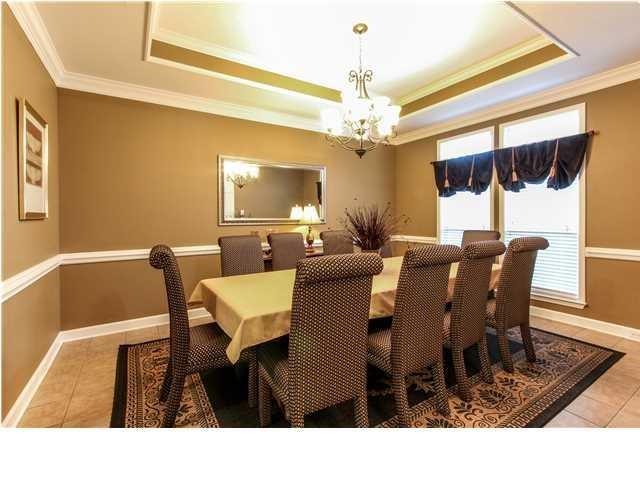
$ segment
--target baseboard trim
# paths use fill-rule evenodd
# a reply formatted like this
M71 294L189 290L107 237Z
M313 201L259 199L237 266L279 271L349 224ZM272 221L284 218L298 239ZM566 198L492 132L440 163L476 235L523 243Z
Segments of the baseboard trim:
M530 306L530 314L537 317L570 325L584 328L636 341L640 341L640 329L637 329L621 325L611 323L567 313L535 306Z
M2 422L2 427L17 427L23 415L45 377L63 344L67 342L129 331L149 327L169 324L169 317L168 313L121 321L75 329L67 330L59 332L45 355ZM203 307L188 310L189 320L196 320L212 317Z
M17 427L23 415L45 377L57 355L62 344L60 338L60 334L58 334L20 394L7 414L2 420L2 427Z

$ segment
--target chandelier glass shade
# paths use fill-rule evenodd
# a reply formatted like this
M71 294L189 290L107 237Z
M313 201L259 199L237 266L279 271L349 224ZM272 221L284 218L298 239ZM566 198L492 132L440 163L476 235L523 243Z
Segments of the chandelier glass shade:
M370 98L367 89L367 84L373 79L373 73L371 69L364 70L362 63L362 36L368 29L367 25L360 23L353 27L353 31L358 36L360 49L358 70L351 70L348 75L349 82L355 84L355 88L342 91L342 109L334 108L327 109L322 112L323 127L327 132L326 137L330 144L339 146L345 149L353 151L360 157L380 144L388 143L390 138L395 136L400 114L400 106L392 105L388 97L381 96Z
M238 188L242 188L248 184L257 180L259 176L259 166L239 161L228 162L228 161L224 163L225 174L225 178L235 184Z

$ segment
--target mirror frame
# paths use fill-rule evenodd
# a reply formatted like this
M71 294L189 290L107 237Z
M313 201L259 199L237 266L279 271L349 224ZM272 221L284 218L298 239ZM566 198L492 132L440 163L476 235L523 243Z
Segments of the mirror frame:
M327 182L326 167L318 165L274 162L262 159L251 158L219 154L217 167L218 173L218 226L235 225L277 225L281 224L296 225L305 225L299 222L301 221L282 218L255 218L226 220L224 217L224 183L223 164L225 160L240 161L250 164L261 166L319 171L322 187L321 192L323 200L323 204L319 213L320 221L316 224L326 224L327 208Z

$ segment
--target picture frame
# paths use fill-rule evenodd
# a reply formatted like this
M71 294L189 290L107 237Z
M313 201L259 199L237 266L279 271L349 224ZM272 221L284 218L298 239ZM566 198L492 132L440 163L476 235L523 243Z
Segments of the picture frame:
M18 142L19 220L40 220L48 218L48 124L29 103L25 98L17 99L18 117Z

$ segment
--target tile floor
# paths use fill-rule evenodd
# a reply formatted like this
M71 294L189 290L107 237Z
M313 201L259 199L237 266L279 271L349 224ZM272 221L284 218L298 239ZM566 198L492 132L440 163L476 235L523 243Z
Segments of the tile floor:
M31 402L20 423L20 427L108 427L111 413L118 345L124 343L137 343L168 336L168 326L159 326L65 343L62 347L46 377ZM533 317L532 326L622 351L627 354L552 420L546 427L640 427L640 343L593 331Z

